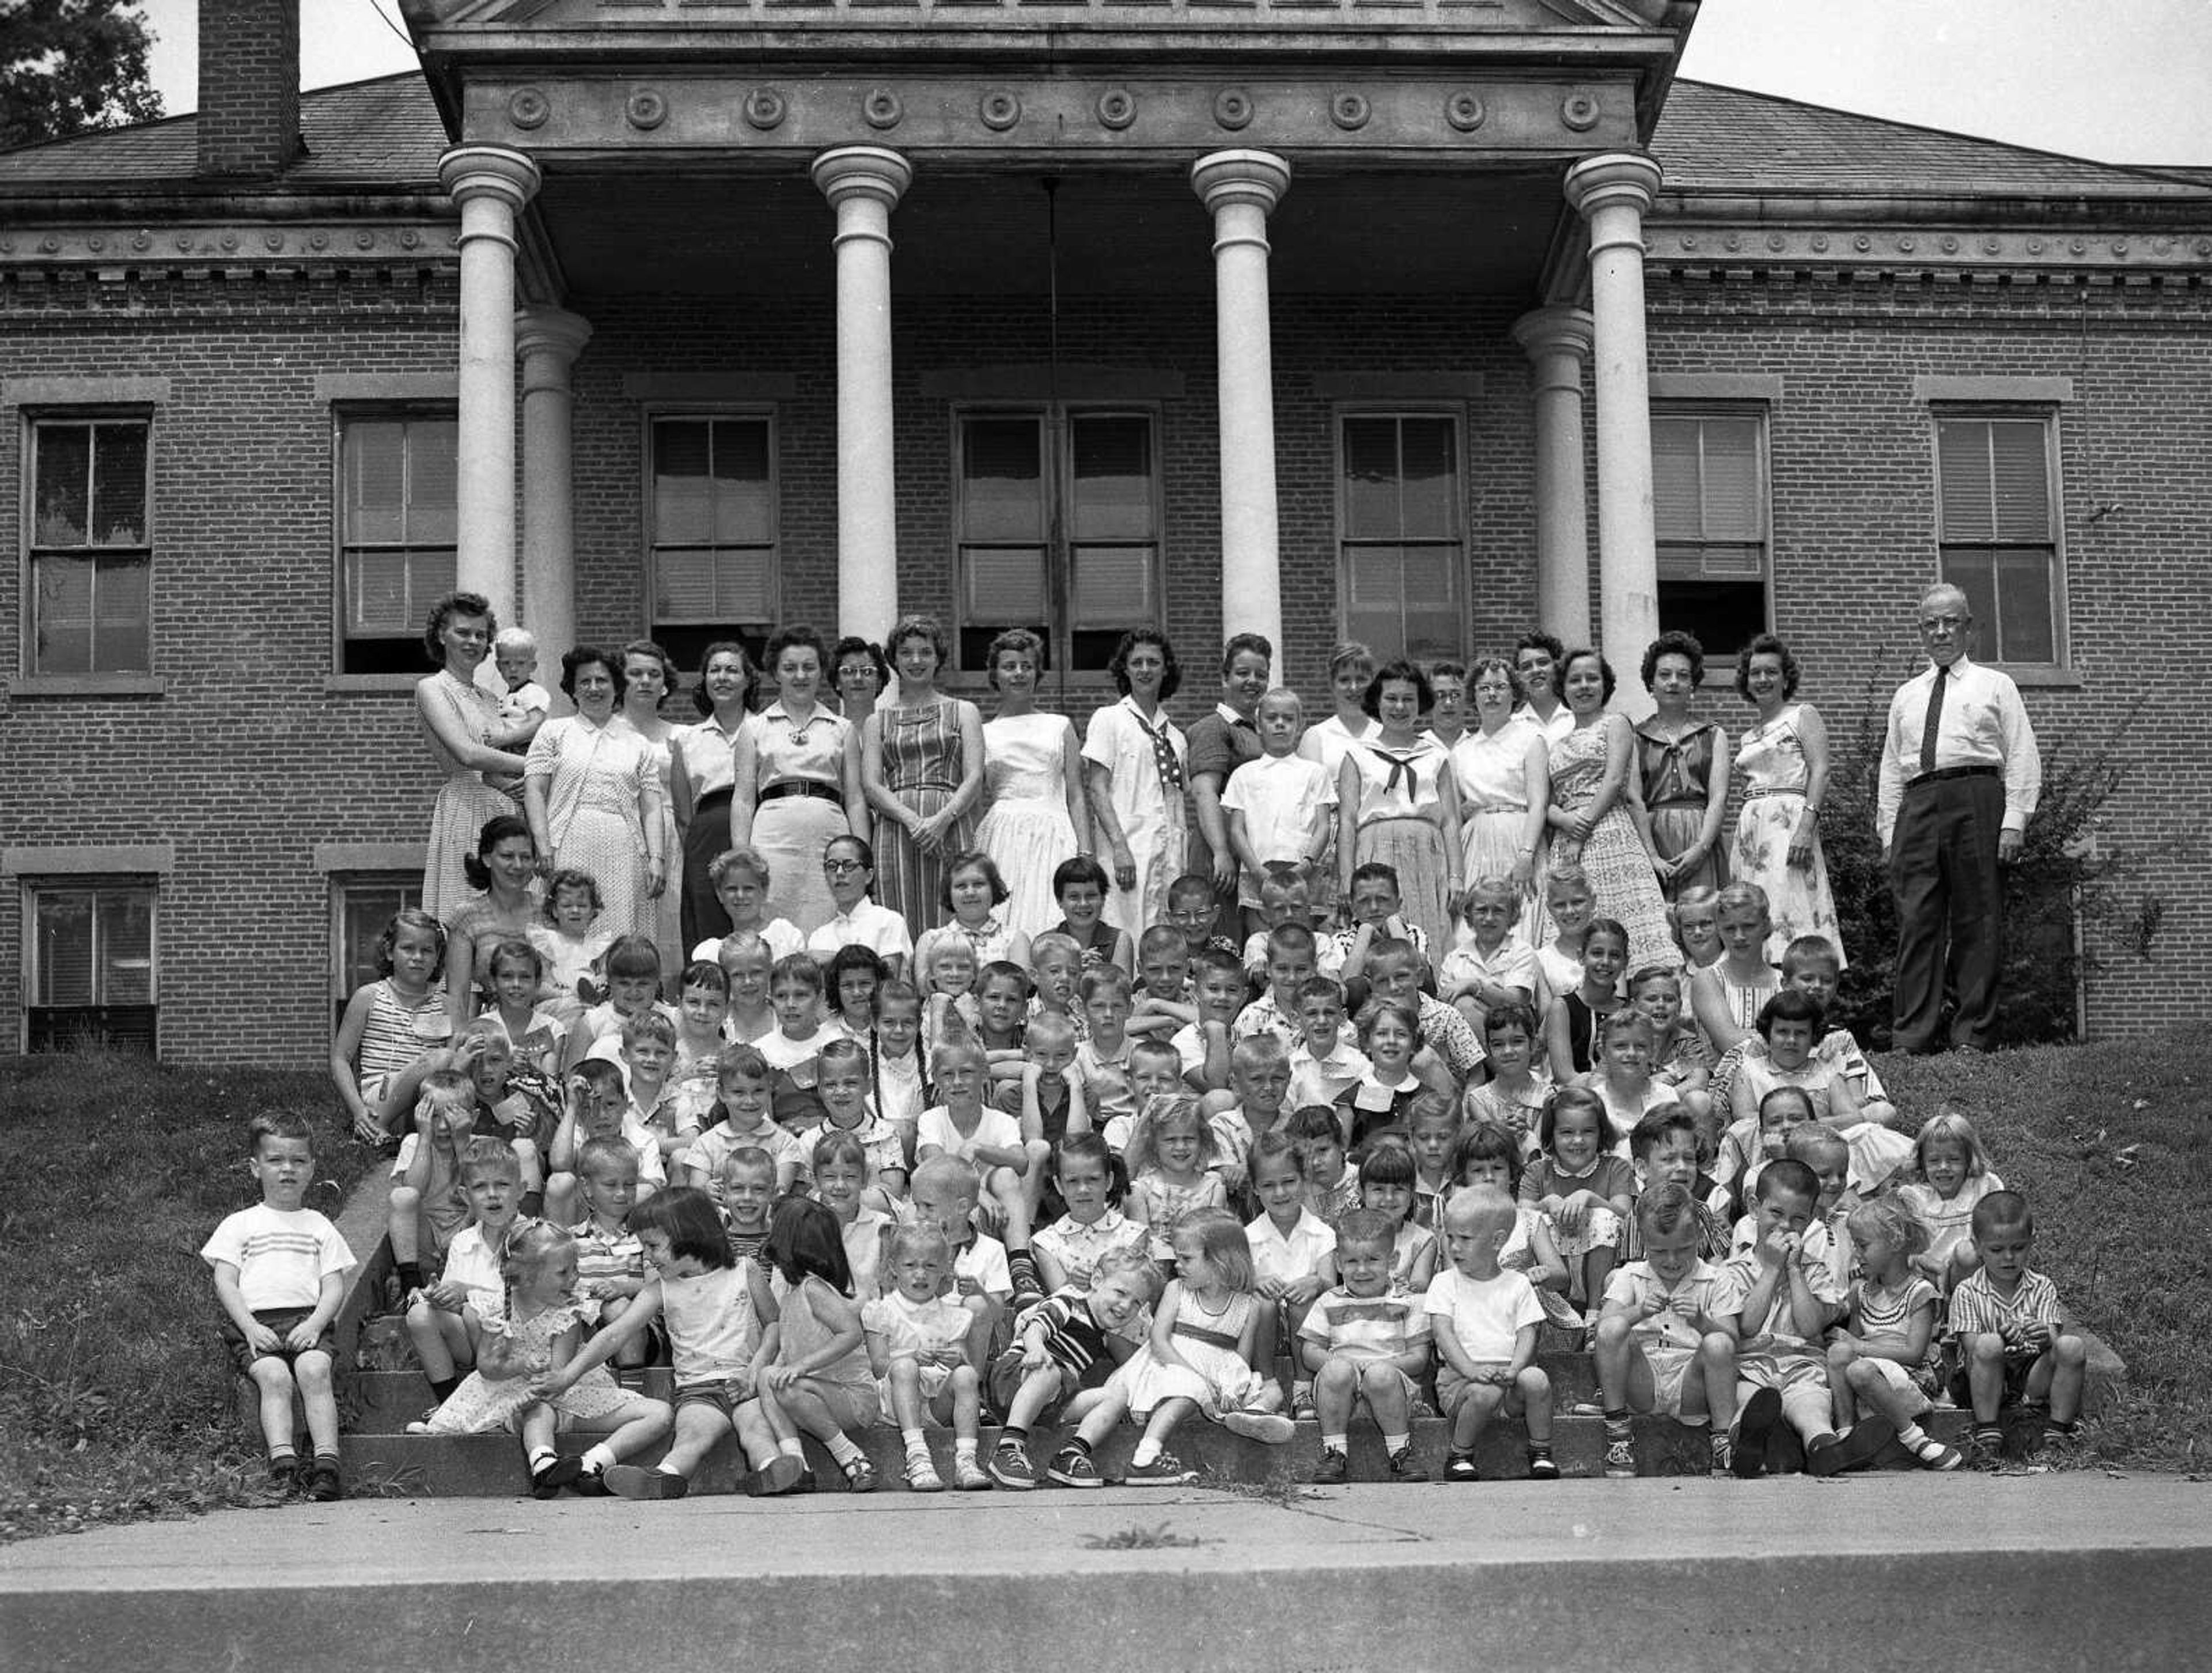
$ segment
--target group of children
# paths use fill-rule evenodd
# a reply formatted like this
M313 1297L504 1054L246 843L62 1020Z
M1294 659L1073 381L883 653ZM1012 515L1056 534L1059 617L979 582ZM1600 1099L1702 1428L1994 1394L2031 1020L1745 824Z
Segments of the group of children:
M392 995L359 1001L362 1104L411 1124L394 1166L390 1232L409 1335L439 1402L425 1430L519 1432L537 1491L679 1496L726 1432L734 1430L754 1494L807 1491L804 1437L819 1441L854 1491L876 1485L860 1435L878 1423L901 1432L909 1489L1097 1486L1101 1444L1127 1419L1140 1430L1121 1480L1188 1480L1171 1441L1194 1416L1271 1444L1318 1420L1323 1483L1347 1479L1351 1420L1364 1406L1396 1481L1426 1481L1411 1425L1432 1409L1449 1422L1446 1479L1476 1480L1482 1434L1502 1414L1523 1427L1528 1475L1552 1477L1555 1400L1539 1341L1594 1355L1609 1475L1636 1474L1638 1413L1708 1427L1717 1471L1863 1468L1897 1444L1932 1469L1962 1462L1920 1424L1939 1400L1968 1408L1987 1457L2072 1430L2080 1406L2083 1346L2030 1256L2029 1207L1997 1179L1963 1116L1938 1114L1911 1140L1849 1033L1826 1028L1839 960L1817 937L1765 964L1765 904L1755 886L1684 898L1675 916L1686 969L1627 969L1629 939L1571 867L1549 872L1540 921L1510 884L1477 880L1457 946L1431 950L1405 922L1388 866L1358 868L1340 927L1316 922L1301 867L1267 865L1256 934L1219 934L1210 880L1186 877L1134 943L1098 918L1107 881L1093 860L1069 861L1053 879L1066 920L1018 950L988 931L1006 885L980 854L951 863L954 922L900 958L854 945L817 957L758 919L766 863L740 849L714 868L736 929L664 980L650 940L617 937L569 987L526 941L493 950L484 1015L424 1050L410 1022L433 977L442 932L404 913L386 938ZM208 1246L240 1361L261 1388L273 1462L289 1469L292 1384L308 1404L316 1491L335 1491L327 1330L346 1251L298 1198L313 1153L303 1129L256 1126L254 1160L282 1268L264 1275L254 1233L227 1226ZM555 879L549 910L588 925L582 891ZM673 1404L642 1394L644 1366L672 1366ZM580 1457L558 1454L562 1428L594 1437ZM945 1424L955 1438L949 1473L927 1442Z

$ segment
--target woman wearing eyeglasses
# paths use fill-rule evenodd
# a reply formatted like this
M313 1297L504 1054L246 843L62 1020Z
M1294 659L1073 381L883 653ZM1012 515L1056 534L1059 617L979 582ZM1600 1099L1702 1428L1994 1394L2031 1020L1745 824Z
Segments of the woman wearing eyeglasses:
M902 915L867 897L875 879L875 855L867 842L850 836L835 838L825 849L819 867L835 907L834 914L809 935L807 952L825 964L847 945L866 946L885 963L890 974L902 976L912 947L910 928Z
M811 627L781 629L767 646L764 660L780 693L735 739L730 819L732 848L753 847L767 860L771 883L763 916L787 920L809 934L837 910L822 870L822 858L830 840L850 834L867 839L872 829L860 782L859 737L855 727L818 703L826 657L822 638Z

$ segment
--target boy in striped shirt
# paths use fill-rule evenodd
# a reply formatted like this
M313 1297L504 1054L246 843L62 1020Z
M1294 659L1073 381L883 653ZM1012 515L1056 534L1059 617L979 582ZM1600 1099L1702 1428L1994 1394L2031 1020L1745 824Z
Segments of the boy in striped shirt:
M1030 1490L1038 1484L1026 1443L1031 1425L1058 1421L1063 1411L1079 1418L1088 1403L1082 1392L1097 1389L1130 1346L1115 1343L1160 1292L1158 1271L1139 1243L1107 1250L1098 1257L1090 1288L1063 1287L1020 1316L1015 1344L1000 1355L992 1372L992 1394L1005 1403L1006 1421L986 1470L1002 1487ZM1046 1474L1062 1487L1094 1487L1103 1485L1085 1439L1079 1433L1052 1458Z
M1348 1480L1348 1430L1354 1407L1363 1400L1382 1433L1392 1481L1415 1484L1430 1479L1410 1449L1411 1418L1421 1403L1418 1382L1431 1364L1431 1326L1423 1299L1394 1289L1391 1278L1396 1227L1386 1214L1363 1208L1346 1214L1336 1228L1335 1259L1340 1282L1312 1304L1299 1330L1300 1360L1314 1377L1314 1401L1321 1424L1322 1454L1312 1479L1316 1485L1338 1485Z
M1985 1195L1974 1208L1971 1228L1982 1262L1951 1294L1948 1324L1957 1367L1950 1386L1955 1402L1973 1411L1975 1451L1984 1465L1994 1466L2002 1456L2023 1457L2041 1446L2046 1431L2070 1440L2076 1432L2085 1372L2086 1346L2067 1315L2051 1278L2029 1268L2035 1232L2027 1201L2020 1193L2000 1189ZM2000 1416L2006 1407L2017 1407L2020 1432L2008 1443Z

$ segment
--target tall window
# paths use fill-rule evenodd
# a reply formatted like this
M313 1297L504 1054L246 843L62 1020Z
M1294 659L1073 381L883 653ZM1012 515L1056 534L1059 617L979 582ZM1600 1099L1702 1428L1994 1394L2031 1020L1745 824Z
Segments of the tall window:
M2063 585L2056 538L2054 426L2050 414L1976 415L1942 412L1936 417L1941 575L1964 591L1978 628L1978 654L1993 661L2054 666L2062 660L2061 622Z
M1045 638L1048 666L1085 673L1105 670L1123 631L1159 621L1161 543L1156 425L1149 413L1085 410L1054 415L1042 411L963 413L957 422L959 661L965 669L981 669L992 639L1009 627L1029 627Z
M660 417L652 423L651 582L653 636L683 667L696 666L707 644L719 639L739 638L757 661L778 617L776 522L772 423L766 416Z
M356 990L380 978L378 940L398 911L421 904L421 873L403 874L351 876L335 881L332 891L332 992L335 1025Z
M1692 632L1711 655L1729 656L1769 626L1769 520L1764 413L1654 412L1653 422L1655 517L1658 551L1658 608L1661 628Z
M38 419L30 428L32 498L27 535L31 586L27 631L27 672L52 675L150 672L150 424L143 417Z
M33 1051L67 1051L88 1045L104 1045L152 1054L155 1047L155 889L149 883L119 880L29 885L26 916L32 927L26 1048Z
M457 423L450 415L361 415L340 416L341 671L350 673L427 672L432 670L421 642L429 606L456 586Z
M1345 636L1364 642L1383 660L1401 655L1423 660L1460 654L1464 646L1464 499L1455 418L1443 414L1357 414L1341 418L1338 502L1342 626Z

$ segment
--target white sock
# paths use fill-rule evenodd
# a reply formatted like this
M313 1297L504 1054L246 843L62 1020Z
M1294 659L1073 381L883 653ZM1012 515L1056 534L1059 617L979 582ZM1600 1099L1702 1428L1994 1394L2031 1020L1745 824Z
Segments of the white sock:
M617 1461L617 1456L606 1444L603 1442L593 1445L583 1455L582 1464L586 1474L598 1474Z
M833 1459L842 1466L864 1456L862 1450L848 1436L840 1432L823 1443Z
M1324 1449L1341 1453L1348 1453L1348 1433L1325 1434L1322 1435L1322 1444Z
M1898 1440L1908 1448L1917 1450L1927 1441L1928 1438L1924 1431L1917 1422L1910 1422L1899 1427L1897 1432Z
M903 1427L901 1432L905 1452L909 1457L919 1455L926 1457L929 1453L921 1427Z
M959 1438L956 1439L955 1451L956 1460L967 1462L972 1463L975 1461L978 1451L978 1440L975 1438Z
M1133 1451L1130 1462L1133 1467L1139 1467L1152 1463L1158 1455L1162 1449L1159 1445L1147 1436L1139 1440Z
M531 1450L528 1455L528 1464L533 1475L539 1473L547 1466L556 1461L557 1454L551 1446L539 1446Z
M1410 1443L1410 1433L1385 1434L1382 1437L1386 1453L1393 1455L1406 1448Z

